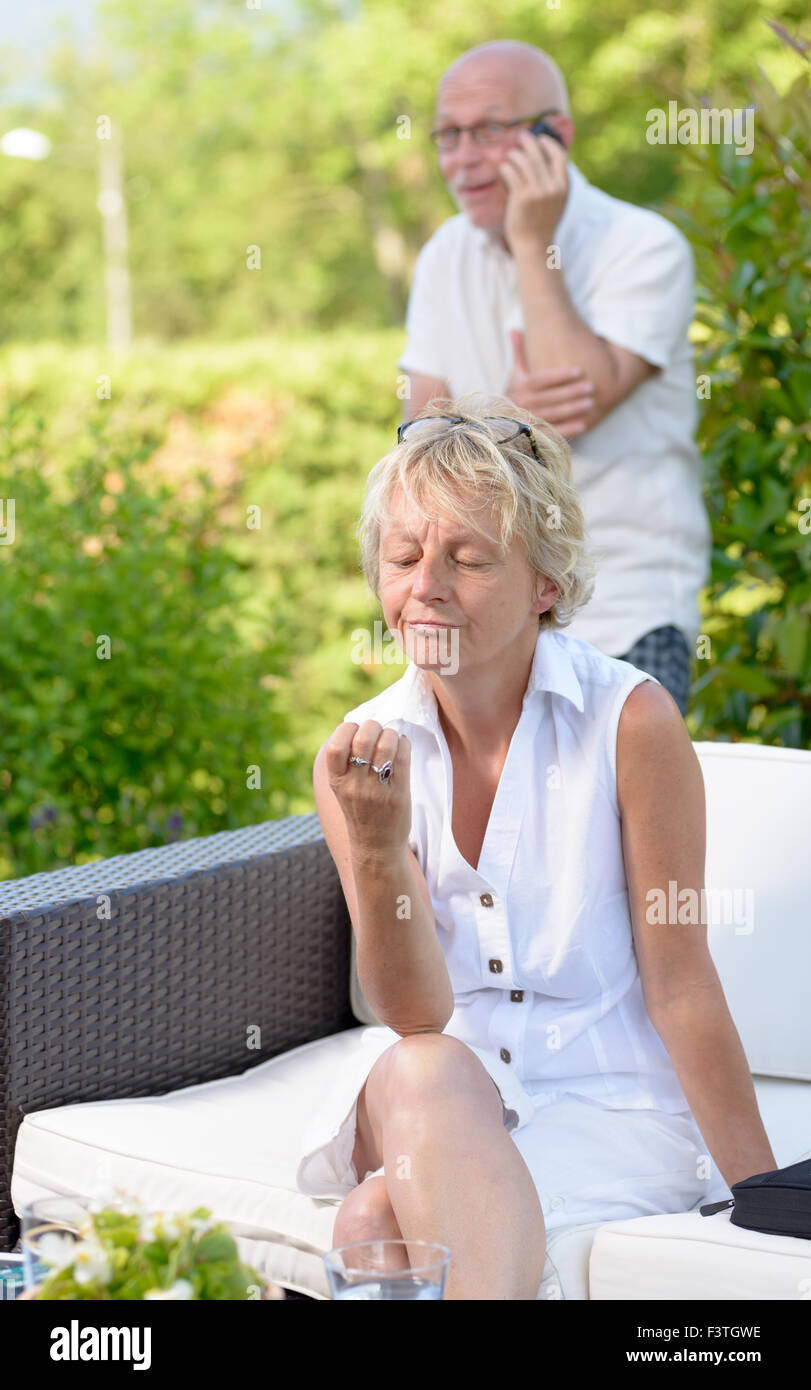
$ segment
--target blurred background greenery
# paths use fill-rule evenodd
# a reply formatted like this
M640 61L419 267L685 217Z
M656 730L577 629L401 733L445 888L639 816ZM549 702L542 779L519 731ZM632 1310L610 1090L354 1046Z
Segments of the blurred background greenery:
M443 186L428 138L437 78L462 50L495 37L520 38L551 51L568 78L577 130L572 158L606 192L659 210L682 226L695 251L700 290L694 327L707 501L714 537L712 582L704 595L702 626L709 648L694 661L690 735L811 747L811 513L811 383L809 319L811 95L803 3L671 0L651 11L636 0L545 5L374 0L352 9L318 2L254 8L224 0L105 0L91 47L57 44L49 60L49 102L0 97L0 130L35 127L52 141L47 160L0 157L0 242L4 267L0 324L0 498L15 497L16 540L0 549L0 876L15 876L313 808L311 769L316 750L347 710L398 677L402 669L350 661L350 633L380 617L359 572L355 527L367 471L389 446L401 411L396 370L413 262L422 243L455 208ZM126 351L105 344L105 282L97 191L97 119L106 113L121 131L134 342ZM646 112L674 99L684 106L756 106L754 152L741 158L730 145L649 145ZM20 56L0 49L0 86L9 82ZM262 267L250 268L248 247L259 247Z

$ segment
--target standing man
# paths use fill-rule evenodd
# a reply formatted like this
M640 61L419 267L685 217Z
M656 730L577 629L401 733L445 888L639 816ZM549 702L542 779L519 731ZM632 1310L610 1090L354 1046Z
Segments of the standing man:
M687 335L694 308L693 258L688 244L677 228L659 215L612 197L591 185L566 155L575 135L564 78L548 55L526 43L500 40L473 48L457 59L440 80L434 132L441 173L460 212L446 220L419 252L408 308L406 346L397 366L410 377L403 417L410 418L434 395L455 397L470 391L507 395L573 440L573 474L599 567L593 596L566 631L655 675L686 714L691 653L700 628L698 593L709 580L710 527L703 501L701 461L694 440L697 410L693 355ZM529 133L540 116L558 137Z

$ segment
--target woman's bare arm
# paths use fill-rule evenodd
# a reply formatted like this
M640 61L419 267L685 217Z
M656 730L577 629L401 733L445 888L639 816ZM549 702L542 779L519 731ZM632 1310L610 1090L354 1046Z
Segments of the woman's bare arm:
M622 841L636 953L647 1012L666 1047L691 1110L713 1158L728 1185L759 1172L772 1171L778 1166L761 1118L747 1060L708 947L706 923L700 919L705 862L705 794L700 765L683 719L668 691L652 682L643 682L631 692L621 711L617 740L617 787L622 823ZM680 903L678 916L685 917L691 903L695 905L695 922L672 920L669 908L661 921L661 904ZM651 890L659 890L658 904Z
M403 1036L414 1032L443 1031L453 1012L454 1000L447 968L437 934L432 902L420 865L407 845L394 851L372 851L352 843L342 809L329 784L325 742L314 761L313 780L316 804L320 824L340 877L356 940L358 981L368 1003L381 1022Z

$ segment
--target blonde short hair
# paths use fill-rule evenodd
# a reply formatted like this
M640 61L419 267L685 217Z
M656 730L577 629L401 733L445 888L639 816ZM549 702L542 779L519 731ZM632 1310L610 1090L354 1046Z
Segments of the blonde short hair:
M544 466L539 466L524 432L505 443L495 443L495 431L489 426L470 428L467 423L442 425L407 436L370 469L357 534L360 540L362 569L372 595L380 601L380 544L384 527L391 518L391 504L397 490L429 520L437 517L427 506L431 500L440 512L485 535L475 519L475 509L464 505L460 494L472 491L482 496L480 507L493 506L498 519L501 553L506 553L516 538L522 542L535 579L547 578L559 589L559 598L539 619L539 627L564 628L593 594L595 566L587 547L582 509L571 478L571 455L567 441L559 432L506 397L470 393L455 400L435 396L414 418L461 416L470 421L485 421L488 416L502 416L531 426Z

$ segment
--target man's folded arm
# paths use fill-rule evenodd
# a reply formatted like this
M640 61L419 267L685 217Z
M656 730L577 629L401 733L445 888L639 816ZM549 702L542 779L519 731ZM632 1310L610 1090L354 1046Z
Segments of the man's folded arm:
M403 402L403 420L412 419L433 397L450 397L450 389L448 383L442 379L422 374L408 372L409 390Z
M586 424L591 429L647 379L667 365L686 338L694 307L693 262L689 244L674 227L661 218L654 224L625 218L612 231L611 241L603 246L599 268L593 269L587 312L588 325L573 306L561 272L549 269L543 259L525 254L516 258L526 331L526 354L531 369L566 364L579 365L595 386L595 402Z

